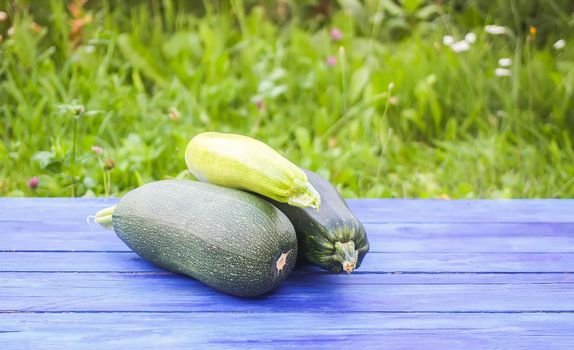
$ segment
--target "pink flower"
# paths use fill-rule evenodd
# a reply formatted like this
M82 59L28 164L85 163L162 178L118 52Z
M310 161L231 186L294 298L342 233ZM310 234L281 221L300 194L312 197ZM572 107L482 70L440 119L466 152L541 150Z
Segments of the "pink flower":
M104 151L102 147L98 146L93 146L92 145L91 150L98 155L101 155Z
M265 104L263 100L261 99L259 99L255 101L255 105L258 110L258 111L262 111L265 107Z
M39 184L39 179L37 177L33 177L29 179L27 185L28 183L28 187L32 190L36 190Z
M330 32L331 39L335 41L338 41L342 39L342 32L337 28L332 28Z
M7 13L3 11L0 11L0 22L5 21L7 18Z
M329 66L335 66L337 63L337 58L334 56L328 56L326 60L326 64Z
M176 108L172 107L172 109L171 107L168 114L169 118L173 121L177 121L180 120L180 114L178 110Z

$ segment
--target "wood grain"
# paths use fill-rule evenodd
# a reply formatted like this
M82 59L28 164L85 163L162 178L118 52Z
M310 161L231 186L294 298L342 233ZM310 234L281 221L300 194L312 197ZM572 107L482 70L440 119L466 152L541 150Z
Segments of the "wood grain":
M486 222L497 223L501 222L552 223L574 223L573 209L574 205L574 200L569 199L557 200L442 200L424 199L420 200L402 199L352 199L347 201L350 207L363 223L385 223L400 222L404 223L457 222ZM87 216L92 215L98 210L117 203L118 199L71 199L65 198L47 199L7 198L0 201L0 221L67 221L71 218L84 221Z
M479 273L492 272L519 273L535 273L574 272L574 253L535 253L529 252L495 253L396 253L392 252L384 253L373 252L367 255L360 268L356 270L356 274L367 273L420 272L433 273L450 273L455 272L462 273L475 272ZM8 252L0 252L0 271L11 272L126 272L147 272L161 271L163 270L145 261L136 254L131 252L51 252L47 251L33 252Z
M574 314L486 314L432 314L420 313L398 314L374 313L248 313L182 313L127 313L51 314L0 314L0 342L5 350L29 348L60 349L66 344L66 349L156 349L160 348L179 349L201 348L268 349L465 349L568 349L574 342L574 335L571 330L574 323Z
M3 287L0 309L5 312L19 311L100 312L135 311L158 312L201 312L304 312L391 312L574 312L574 283L503 284L457 283L423 284L393 284L375 283L381 280L375 276L370 284L321 284L311 275L292 278L271 293L262 297L250 299L231 297L215 291L192 279L171 274L80 274L76 273L56 274L32 274L2 273L0 277L0 283ZM338 276L342 279L349 276Z
M574 252L574 223L476 223L471 225L464 223L394 223L380 224L365 224L371 246L371 252L563 252ZM129 251L128 247L112 232L79 219L70 221L50 222L29 221L25 222L0 222L0 251Z
M360 269L350 276L329 274L311 265L300 265L276 291L260 298L244 299L227 296L214 291L189 277L173 274L149 264L130 251L113 233L86 222L86 217L104 207L116 203L117 199L22 198L1 198L0 203L0 349L88 349L95 348L118 349L196 348L351 349L573 349L574 342L574 200L447 201L439 200L348 200L350 206L365 225L372 248Z

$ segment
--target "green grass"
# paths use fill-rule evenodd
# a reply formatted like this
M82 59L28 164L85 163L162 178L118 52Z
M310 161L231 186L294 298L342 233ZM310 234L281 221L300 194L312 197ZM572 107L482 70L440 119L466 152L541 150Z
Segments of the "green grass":
M77 48L70 39L71 14L62 1L52 0L31 12L24 6L15 8L0 0L0 10L8 11L8 19L0 24L0 165L0 196L90 196L119 195L148 181L175 177L189 178L182 155L188 140L197 133L208 130L241 133L263 140L301 166L318 171L338 185L345 197L438 197L463 198L572 197L574 193L574 44L572 27L531 37L519 35L492 36L483 31L489 20L466 20L470 13L455 13L446 6L428 9L437 13L420 21L409 7L386 8L388 2L366 2L375 8L361 13L337 9L328 18L310 19L297 12L282 20L260 7L247 7L235 0L228 6L209 6L202 15L196 10L177 11L171 0L144 2L130 7L114 8L102 0L80 14L94 17L84 28ZM456 53L441 43L445 34L461 39L471 29L479 37L469 51ZM499 77L494 74L500 57L512 57L511 77ZM336 26L344 33L341 41L332 40L328 31ZM564 49L556 50L551 45L562 37L568 41ZM28 180L35 176L40 180L37 189L28 187ZM95 144L105 150L101 156L90 150ZM325 64L328 56L336 56L336 66ZM382 23L370 21L379 12Z

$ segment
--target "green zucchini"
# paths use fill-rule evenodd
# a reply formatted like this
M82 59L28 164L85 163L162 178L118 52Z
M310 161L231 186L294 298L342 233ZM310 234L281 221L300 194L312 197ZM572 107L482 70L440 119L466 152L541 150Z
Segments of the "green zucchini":
M353 214L342 197L333 185L319 175L308 170L304 170L310 182L318 191L322 199L322 204L320 210L294 207L265 198L282 211L291 221L297 233L299 244L299 254L313 263L327 270L334 272L339 272L343 270L349 273L359 267L364 257L369 250L369 244L365 230L362 224Z
M126 194L115 207L104 209L96 214L96 222L109 227L110 221L116 234L134 251L145 259L165 269L190 276L219 291L236 296L251 297L263 294L277 287L293 269L297 254L297 239L293 226L284 214L267 202L250 193L200 182L181 180L166 180L146 184Z
M188 168L197 179L215 184L254 192L281 202L296 206L320 208L321 199L317 192L309 182L304 172L269 146L262 142L246 136L214 132L207 132L195 135L186 147L185 158Z

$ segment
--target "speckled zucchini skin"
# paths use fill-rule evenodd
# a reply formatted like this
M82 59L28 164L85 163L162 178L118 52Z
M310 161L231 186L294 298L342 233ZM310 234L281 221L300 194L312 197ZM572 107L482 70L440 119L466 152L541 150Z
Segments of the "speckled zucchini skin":
M190 276L219 291L236 296L251 297L263 294L277 287L293 269L297 254L297 240L293 226L284 214L267 202L249 193L200 182L180 180L166 180L146 184L126 194L114 210L112 218L114 231L132 250L145 259L163 268Z
M341 272L343 268L340 257L340 253L336 247L352 241L357 255L356 263L352 270L358 268L369 249L369 244L364 227L351 211L342 197L331 183L312 171L304 170L310 182L319 193L322 199L321 207L318 211L312 208L304 208L294 207L265 198L282 211L291 221L296 231L298 237L300 254L311 262L327 270L334 272Z

